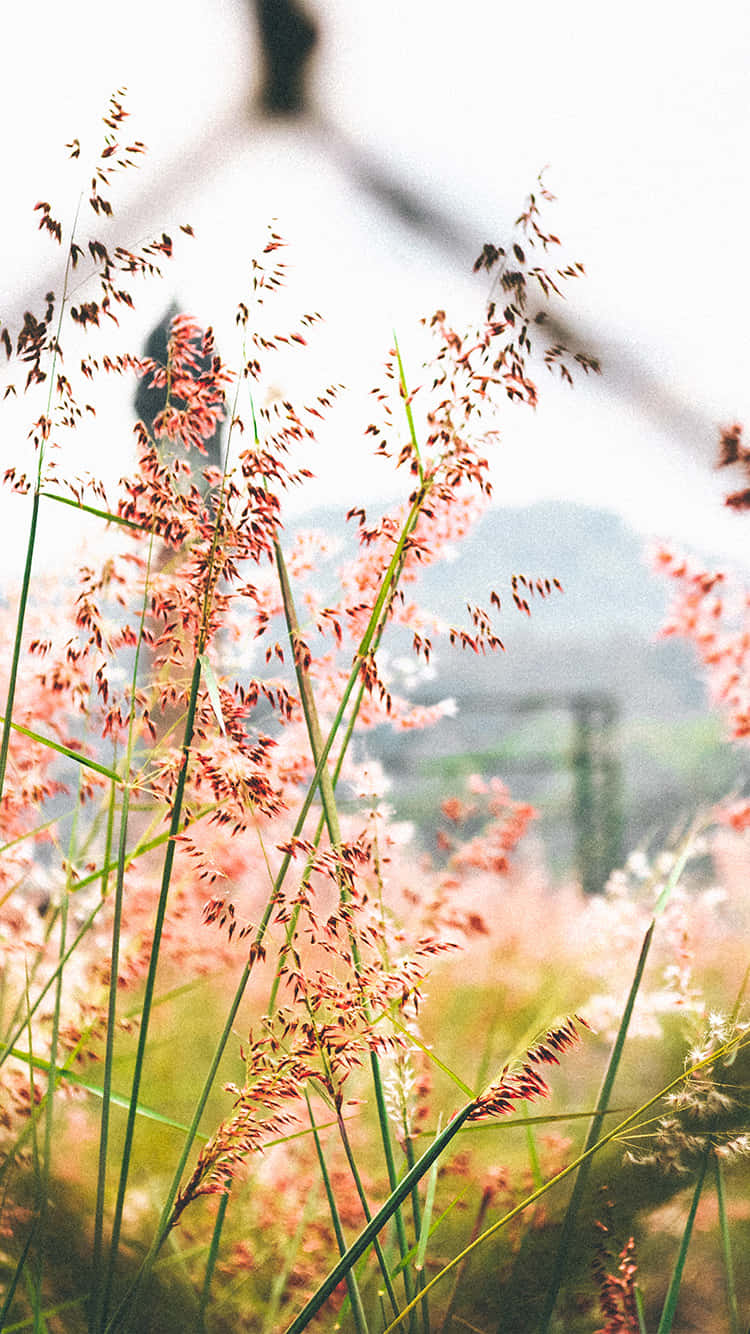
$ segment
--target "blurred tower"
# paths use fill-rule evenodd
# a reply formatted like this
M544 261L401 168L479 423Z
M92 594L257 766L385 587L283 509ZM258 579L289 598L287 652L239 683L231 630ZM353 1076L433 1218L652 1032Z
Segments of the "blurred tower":
M254 8L260 37L263 62L263 80L259 100L260 107L268 115L302 115L307 109L305 86L306 71L317 40L318 27L297 0L254 0Z
M623 862L623 821L620 765L613 742L617 713L616 701L610 693L588 692L571 697L570 706L574 731L570 762L574 781L573 814L576 838L576 857L582 888L588 894L602 891L611 872Z
M166 390L152 385L145 379L139 381L134 401L136 415L146 426L151 434L155 418L164 409L166 402ZM163 365L167 364L168 342L172 319L180 312L173 302L148 337L142 354ZM200 482L201 469L209 466L222 467L222 429L220 425L212 437L204 442L207 452L206 456L195 454L192 461L196 482ZM210 370L210 358L203 358L200 363L201 370ZM175 400L175 407L184 406L180 400Z

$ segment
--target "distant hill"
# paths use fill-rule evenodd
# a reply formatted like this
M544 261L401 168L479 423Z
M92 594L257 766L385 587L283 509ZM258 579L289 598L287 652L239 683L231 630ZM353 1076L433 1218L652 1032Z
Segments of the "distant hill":
M537 603L532 624L543 624L545 636L605 635L631 630L651 635L662 617L666 600L663 586L649 575L640 538L615 513L571 503L547 502L523 508L489 509L470 537L456 548L456 557L426 570L421 584L427 601L434 601L444 615L462 615L468 595L481 602L492 588L507 587L511 574L557 577L563 585L564 596L553 595L547 607ZM518 619L510 608L503 624L514 632Z
M452 696L457 714L425 733L400 733L381 727L368 743L392 779L391 799L402 817L414 820L425 843L432 851L441 797L459 790L470 771L501 776L519 798L530 800L542 810L541 828L553 866L561 873L575 866L590 888L596 888L627 851L648 836L666 837L672 824L704 802L713 802L741 780L741 756L723 743L720 718L708 716L705 691L689 644L657 637L669 598L668 582L649 571L641 538L615 513L571 503L547 502L524 508L491 510L449 558L424 570L416 600L450 623L467 623L466 600L488 606L492 588L500 593L503 607L495 625L507 651L483 658L439 644L435 656L435 675L415 688L413 699L426 703ZM559 578L564 592L530 600L531 618L515 610L510 593L510 576ZM310 513L302 526L344 533L341 516L327 510ZM408 639L397 632L383 643L393 656L408 649ZM585 789L590 808L580 803Z
M488 606L492 589L501 594L502 608L494 623L507 651L487 659L437 646L437 681L420 691L420 699L469 694L519 695L541 690L614 689L628 709L667 716L700 707L704 697L689 648L681 643L657 639L668 601L667 581L650 572L640 538L616 513L572 503L546 502L524 508L490 508L473 532L443 560L424 569L415 595L419 603L454 625L467 623L467 600ZM510 582L512 574L559 579L564 592L530 599L531 617L519 613L511 601ZM315 510L293 528L318 527L353 540L352 525L345 525L339 511Z

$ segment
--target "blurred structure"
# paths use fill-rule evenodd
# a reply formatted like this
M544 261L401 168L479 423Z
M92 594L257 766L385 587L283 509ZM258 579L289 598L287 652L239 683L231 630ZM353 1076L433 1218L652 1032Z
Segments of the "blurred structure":
M267 114L297 115L303 113L309 108L305 84L308 65L318 37L317 26L297 0L255 0L253 4L260 38L263 64L263 77L259 100L260 109Z
M166 405L166 389L152 386L147 377L140 380L134 398L134 407L137 418L141 420L152 435L153 421ZM162 365L167 364L169 334L172 320L179 312L176 304L172 303L160 321L151 332L143 348L143 355ZM206 456L193 461L195 480L199 482L202 468L212 466L222 469L222 431L219 427L212 437L205 441ZM210 370L210 359L204 356L199 362L201 371ZM178 400L173 406L179 407L185 406Z
M153 219L156 205L190 196L219 160L241 153L251 135L265 133L263 122L279 118L304 125L308 140L323 157L329 159L389 217L444 253L450 263L468 271L486 240L499 241L479 219L457 217L440 203L440 180L428 196L397 173L373 148L354 139L343 124L334 123L319 109L309 88L312 58L315 54L325 69L325 31L301 0L246 0L259 39L260 89L251 97L226 105L226 112L183 146L179 156L161 173L159 197L138 198L118 213L115 239L126 241ZM717 424L681 394L667 386L634 348L617 335L594 333L558 309L548 317L538 345L561 342L573 349L581 348L601 362L605 372L604 388L650 419L681 448L705 463L712 458ZM25 310L42 308L44 293L55 286L57 269L39 275L34 284L3 305L2 318L14 339ZM510 219L496 231L511 232Z
M623 864L625 819L623 797L622 765L618 750L616 728L620 709L616 696L610 691L593 690L570 693L545 692L508 701L512 714L523 715L546 713L564 715L570 723L570 744L542 754L525 756L520 768L541 774L567 770L572 780L569 814L574 833L574 857L577 876L585 894L603 891L612 871ZM497 710L498 701L490 697L485 702L484 714Z

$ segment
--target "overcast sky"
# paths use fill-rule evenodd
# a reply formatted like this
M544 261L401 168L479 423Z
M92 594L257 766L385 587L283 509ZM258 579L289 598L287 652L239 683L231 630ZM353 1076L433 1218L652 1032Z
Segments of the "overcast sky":
M308 0L322 30L310 87L319 122L268 126L251 109L258 78L257 41L248 4L213 0L133 0L125 7L39 1L6 8L0 74L5 184L0 231L3 315L18 315L43 283L59 284L52 247L38 247L30 208L41 197L72 209L78 183L71 184L61 145L95 125L113 87L128 85L133 133L151 146L150 159L124 190L124 243L189 220L197 233L159 292L146 298L132 332L137 339L173 300L217 328L227 360L233 360L232 311L247 289L248 262L272 216L290 243L290 310L320 309L328 325L307 361L278 371L307 385L336 378L352 386L349 404L334 421L316 465L322 479L310 498L349 503L354 475L360 499L385 487L386 478L360 455L356 425L369 419L357 391L372 384L395 327L408 354L417 356L416 320L439 305L467 317L480 310L484 292L451 239L504 241L541 166L559 201L550 221L572 257L585 261L588 277L569 289L568 314L603 356L604 380L570 391L541 378L542 402L536 414L505 412L496 479L497 500L518 503L555 495L616 507L643 531L703 540L739 554L750 549L748 520L721 511L720 497L728 482L711 473L717 425L750 418L747 313L749 23L746 5L723 0L707 8L637 0L618 10L585 0L568 7L545 0L531 8L474 0L460 6L437 0L366 4L361 0ZM350 173L357 154L427 201L446 219L445 234L429 239L395 219ZM117 476L130 448L130 427L118 403L104 435L90 433L80 450ZM3 433L3 470L14 451L16 420ZM2 500L3 521L12 533L20 503ZM53 541L72 541L69 525Z

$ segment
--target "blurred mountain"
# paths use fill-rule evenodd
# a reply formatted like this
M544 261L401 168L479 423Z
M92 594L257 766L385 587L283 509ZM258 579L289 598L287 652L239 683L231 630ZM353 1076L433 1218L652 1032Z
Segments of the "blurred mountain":
M443 560L424 569L409 595L448 624L470 627L467 601L489 608L493 589L501 596L501 613L493 613L493 623L507 651L484 658L439 643L435 647L436 678L419 688L419 700L490 693L499 699L541 691L612 690L630 711L667 715L701 707L704 696L689 648L679 642L660 640L657 634L668 604L668 581L651 573L642 538L616 513L575 503L548 501L523 508L491 508L468 537L446 551ZM519 612L512 602L511 576L558 579L564 591L529 598L530 616ZM327 508L310 512L295 528L320 528L343 538L347 550L354 550L353 526L344 524L340 512ZM409 639L394 632L387 644L407 648Z
M490 509L472 534L437 564L426 569L414 591L415 600L450 624L471 627L466 601L489 607L492 589L501 596L501 612L492 619L506 652L482 656L437 643L431 673L411 679L410 697L423 704L453 698L456 712L431 730L400 732L382 726L368 741L368 751L382 762L390 782L390 799L401 817L413 820L425 845L433 851L441 799L460 791L470 773L501 776L515 797L532 802L540 811L539 828L554 870L563 874L575 869L588 888L597 888L631 848L651 838L664 838L700 805L715 802L742 781L741 755L723 741L721 718L709 713L705 689L690 645L658 635L670 599L668 581L651 572L642 538L615 513L571 503L547 502L516 509ZM559 579L564 592L528 598L531 614L520 613L513 603L510 577ZM409 636L395 629L383 642L394 689L404 688L398 676L410 652ZM341 517L328 510L309 513L303 526L344 534ZM711 551L696 551L710 563Z

